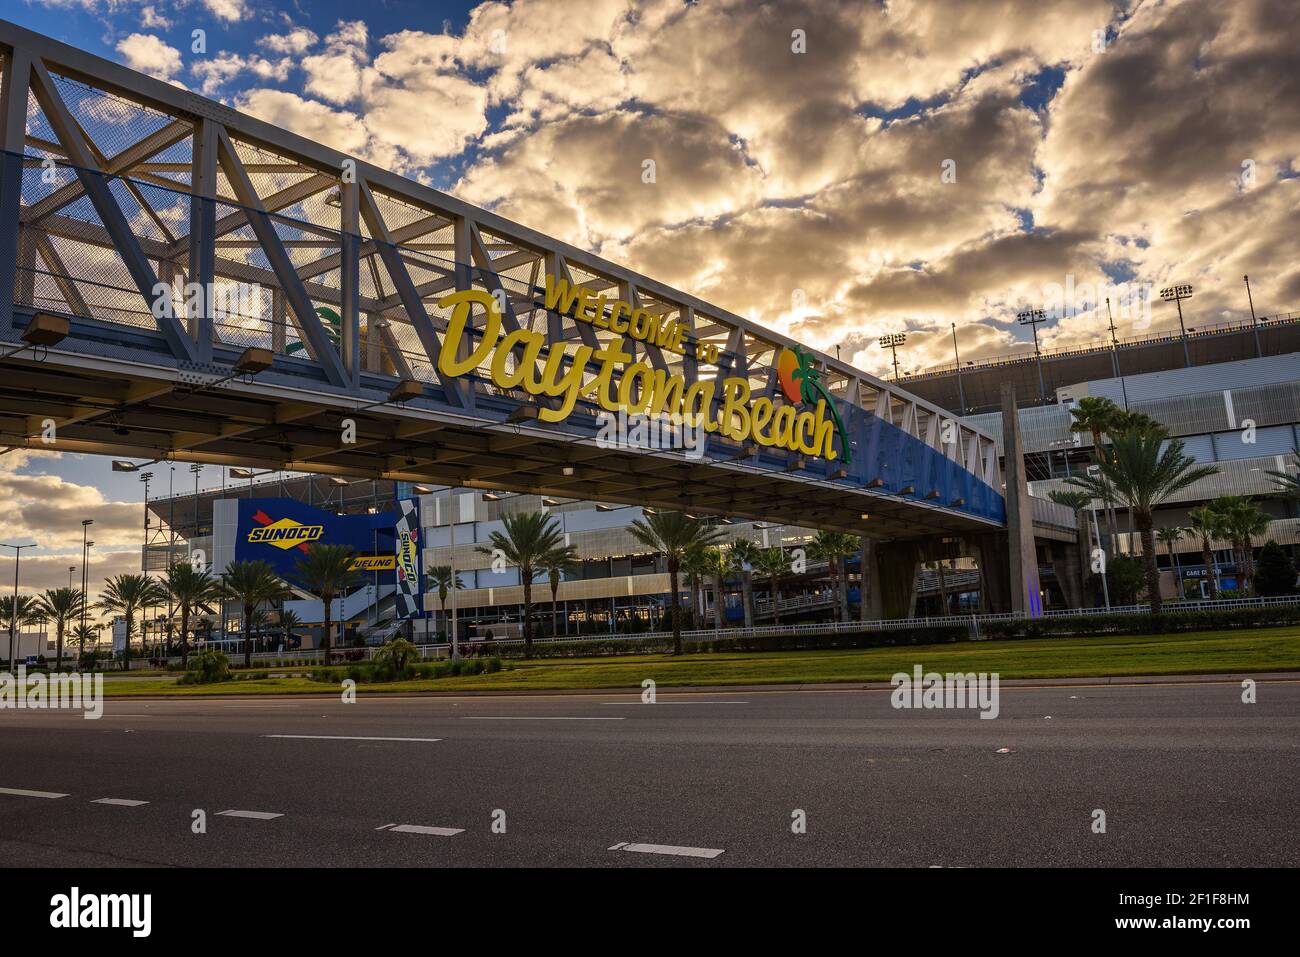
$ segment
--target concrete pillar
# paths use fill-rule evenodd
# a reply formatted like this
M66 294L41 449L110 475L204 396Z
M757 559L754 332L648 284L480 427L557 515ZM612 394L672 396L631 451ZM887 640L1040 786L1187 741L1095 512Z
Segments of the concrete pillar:
M879 543L875 540L862 535L861 547L860 620L864 622L880 620L883 616L880 573L878 557Z
M1032 507L1029 497L1024 460L1024 447L1019 424L1014 383L1006 382L1001 385L1001 399L1003 426L1005 499L1008 527L1009 563L1011 610L1029 617L1041 617L1042 611L1037 559L1033 530Z

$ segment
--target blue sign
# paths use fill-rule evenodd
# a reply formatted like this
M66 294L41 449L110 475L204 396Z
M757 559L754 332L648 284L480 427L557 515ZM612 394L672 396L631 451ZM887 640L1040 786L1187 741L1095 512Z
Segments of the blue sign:
M358 557L355 567L369 575L378 575L378 585L391 584L395 582L395 527L398 514L393 511L344 516L288 498L239 499L235 551L236 561L265 561L285 580L297 582L297 563L318 543L344 545L352 549Z

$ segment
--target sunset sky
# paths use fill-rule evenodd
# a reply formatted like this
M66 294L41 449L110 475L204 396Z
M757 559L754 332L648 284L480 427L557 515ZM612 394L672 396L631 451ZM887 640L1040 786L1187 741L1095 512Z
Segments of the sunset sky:
M882 374L889 356L874 344L881 333L907 330L904 370L950 361L955 322L964 360L1028 347L1014 313L1029 306L1049 308L1044 347L1081 343L1106 334L1104 295L1143 294L1175 281L1195 284L1187 324L1199 326L1248 317L1244 273L1261 316L1300 309L1300 163L1300 19L1286 0L1229 2L918 2L698 0L517 0L513 4L311 0L4 0L2 17L203 94L432 185L630 267ZM67 565L80 561L80 518L96 518L97 576L138 568L142 490L134 476L113 476L105 459L12 452L0 458L0 492L11 504L0 519L3 541L61 541L24 560L24 578L41 587L67 582ZM1116 312L1121 337L1177 327L1177 314L1156 298L1154 306ZM191 52L195 29L206 31L207 53ZM644 182L645 160L654 160L654 182ZM192 488L183 464L176 483Z

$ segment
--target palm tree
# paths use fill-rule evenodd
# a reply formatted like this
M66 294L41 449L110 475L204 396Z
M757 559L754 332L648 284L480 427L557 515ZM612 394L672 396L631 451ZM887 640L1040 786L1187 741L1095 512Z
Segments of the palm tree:
M136 613L142 609L165 600L165 589L159 581L145 574L121 574L107 580L99 604L100 609L109 613L121 614L125 622L125 637L123 657L123 670L129 669L130 647Z
M754 565L760 547L752 540L744 538L733 541L729 550L729 555L733 568L740 573L742 589L742 600L745 628L753 627L754 621L753 594L752 582Z
M1212 546L1213 539L1224 537L1225 533L1223 517L1207 505L1189 510L1189 527L1200 541L1205 572L1211 599L1218 598L1218 584Z
M1270 475L1275 481L1276 494L1293 501L1300 501L1300 453L1295 453L1295 463L1297 470L1297 474L1291 474L1285 471L1268 470L1266 474Z
M1173 526L1160 527L1156 532L1156 538L1158 542L1165 545L1168 551L1176 585L1179 600L1183 599L1183 588L1176 547L1185 535L1187 530L1181 527Z
M858 550L857 538L844 533L819 531L811 543L815 555L826 560L831 573L836 593L839 621L848 621L847 576L844 560Z
M708 546L701 550L701 570L713 581L714 599L714 628L720 631L724 626L724 593L726 576L731 569L731 565L727 555L720 547Z
M438 565L430 568L426 571L426 589L436 589L439 596L444 631L447 631L447 624L446 601L451 589L461 590L465 587L459 576L453 572L451 565Z
M236 561L230 563L221 574L222 595L240 605L246 668L252 668L252 631L254 620L254 613L260 604L282 600L287 594L288 589L274 571L270 564L264 561ZM319 550L340 547L317 544L299 563L307 560ZM327 600L325 614L328 623L330 610ZM326 628L326 640L328 643L328 624Z
M332 602L336 596L342 594L362 581L364 574L353 567L355 553L349 546L316 543L296 564L295 577L307 591L319 597L323 604L323 628L322 651L324 663L328 664L330 659L332 622Z
M61 671L65 632L69 624L80 616L85 605L84 596L80 589L66 588L47 589L36 601L37 608L47 619L54 622L56 630L56 671Z
M539 568L547 575L552 599L552 635L558 635L558 589L564 574L572 569L577 559L577 552L574 546L564 545L545 555L539 563Z
M290 638L294 629L301 627L302 621L298 614L292 610L284 608L282 604L278 614L278 625L284 636L284 646L287 651L290 645Z
M71 640L78 645L79 657L85 655L87 643L97 643L99 626L90 624L79 624L72 628L70 635Z
M1059 489L1048 492L1048 497L1051 501L1072 509L1076 514L1089 507L1094 498L1090 493L1083 491L1068 491Z
M480 553L490 556L500 555L519 570L524 599L523 630L526 659L532 655L532 585L538 570L547 555L564 545L564 536L557 521L543 512L529 511L502 516L503 531L493 531L488 538L488 544L477 548Z
M682 562L682 570L687 574L691 595L691 614L690 619L693 627L702 627L705 603L702 582L703 578L708 572L708 558L703 545L697 545L687 550Z
M14 595L0 597L0 620L7 622L7 628L11 638L19 632L23 626L34 624L42 619L42 612L38 609L36 597L28 595L17 595L17 614L14 613L15 603ZM8 666L12 672L15 663L11 660Z
M196 568L187 561L170 565L163 583L172 604L180 616L180 638L182 669L187 669L189 648L188 634L191 614L212 613L212 603L220 601L222 593L221 582L204 569Z
M772 607L774 624L780 625L780 586L781 578L787 567L787 562L783 549L777 545L762 550L758 553L756 566L758 570L769 577L771 594L770 599Z
M1220 496L1208 504L1209 509L1222 517L1223 530L1232 542L1238 571L1238 587L1243 593L1248 591L1253 574L1253 555L1252 538L1266 533L1270 519L1257 505L1240 496Z
M634 521L628 530L636 540L664 556L670 580L670 598L672 607L673 655L681 655L681 619L679 577L683 562L692 549L713 544L721 539L722 533L717 529L705 525L699 520L677 511L656 511Z
M1071 431L1079 433L1090 433L1094 447L1094 456L1104 456L1104 449L1102 443L1102 435L1109 430L1122 410L1110 399L1099 397L1085 396L1079 400L1076 406L1070 410L1072 420ZM1116 530L1116 524L1112 496L1108 486L1102 486L1102 494L1095 496L1101 498L1106 519L1108 540L1113 543Z
M1194 459L1184 453L1184 443L1178 439L1167 438L1163 430L1136 428L1130 431L1112 434L1109 454L1094 453L1098 474L1071 478L1065 480L1100 497L1108 490L1129 509L1142 540L1146 579L1152 613L1160 614L1161 606L1153 530L1153 509L1170 496L1198 481L1219 472L1215 466L1197 466Z

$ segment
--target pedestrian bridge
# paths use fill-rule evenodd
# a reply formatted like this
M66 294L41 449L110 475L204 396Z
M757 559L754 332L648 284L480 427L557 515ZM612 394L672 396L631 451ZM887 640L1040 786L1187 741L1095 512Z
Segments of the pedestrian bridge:
M13 446L512 490L837 529L882 539L991 531L1007 524L994 438L895 386L683 292L435 190L187 92L0 20L0 442Z

